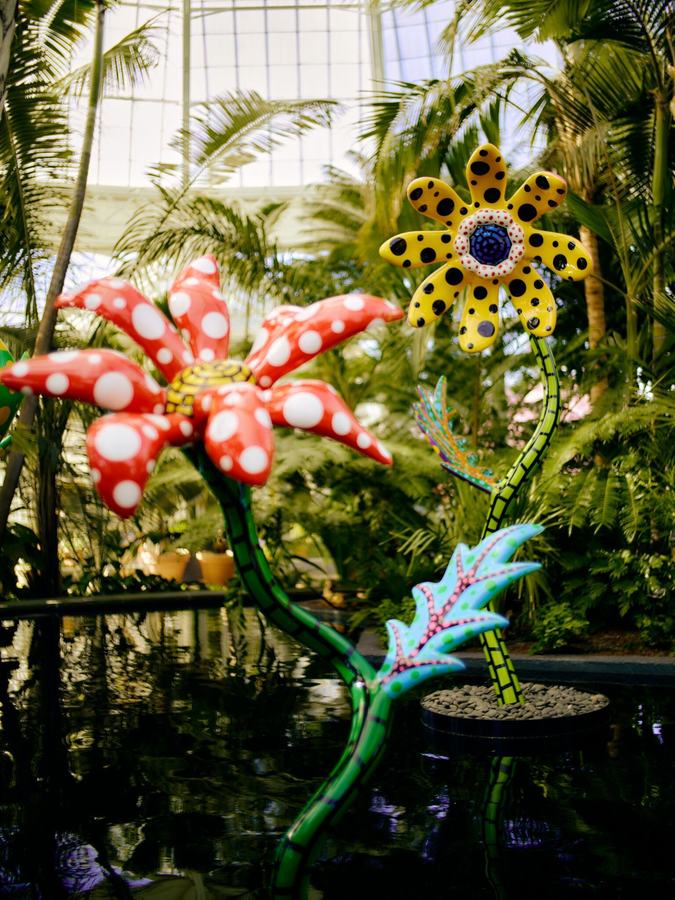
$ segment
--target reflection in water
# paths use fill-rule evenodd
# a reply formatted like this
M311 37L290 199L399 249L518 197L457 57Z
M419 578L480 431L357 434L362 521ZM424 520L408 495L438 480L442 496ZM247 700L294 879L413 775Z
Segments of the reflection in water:
M254 611L194 611L67 619L20 624L4 637L0 660L0 896L42 898L72 897L263 898L276 842L342 751L349 722L348 704L338 681L309 654L272 629L263 629ZM613 696L613 725L609 743L580 752L522 758L512 763L465 755L452 756L431 744L413 700L399 712L388 756L372 786L340 822L311 877L316 897L445 898L460 890L468 898L535 897L545 884L548 897L633 897L647 890L672 893L673 879L668 836L675 824L673 763L673 699L657 692L616 690Z

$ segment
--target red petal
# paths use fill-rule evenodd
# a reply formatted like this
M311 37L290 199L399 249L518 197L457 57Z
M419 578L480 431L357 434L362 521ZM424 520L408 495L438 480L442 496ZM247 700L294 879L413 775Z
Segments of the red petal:
M264 388L268 387L284 375L348 338L362 331L379 319L385 323L403 318L404 312L389 301L363 294L354 294L334 297L319 301L291 315L289 308L282 308L283 313L269 330L269 338L261 348L250 354L246 361L253 371L259 385Z
M97 490L106 505L124 519L131 516L136 510L141 500L144 488L161 450L168 444L180 445L190 442L193 438L192 422L186 417L174 414L168 416L120 413L105 416L97 420L90 426L87 436L87 449L93 480Z
M0 372L1 382L14 390L22 389L26 393L35 393L47 396L61 396L90 403L106 409L162 413L164 409L165 391L134 362L114 351L103 349L89 349L80 351L62 351L15 363Z
M274 451L272 423L266 410L261 391L251 383L238 383L220 388L213 392L208 421L204 434L204 443L207 453L217 467L231 478L253 485L263 485L270 475Z
M275 386L269 393L267 408L275 426L294 427L338 441L377 461L389 465L393 462L391 454L377 439L361 425L345 402L330 385L318 380L299 380Z
M169 381L194 361L177 332L161 311L130 284L117 278L104 278L92 282L74 294L64 294L55 301L57 308L75 307L92 311L116 325L140 345Z
M183 333L189 341L195 356L202 361L210 362L215 359L226 359L229 346L230 323L227 305L219 289L219 276L218 267L214 258L210 256L204 256L194 261L177 276L170 289L169 308L174 319Z

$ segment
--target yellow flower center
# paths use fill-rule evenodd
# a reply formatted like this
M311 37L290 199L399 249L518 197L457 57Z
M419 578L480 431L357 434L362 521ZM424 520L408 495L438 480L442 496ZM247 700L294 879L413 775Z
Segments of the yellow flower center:
M182 370L173 380L167 388L166 413L180 413L187 416L193 416L195 399L203 390L237 382L247 382L255 384L255 378L251 369L242 362L231 360L220 360L210 363L200 363Z

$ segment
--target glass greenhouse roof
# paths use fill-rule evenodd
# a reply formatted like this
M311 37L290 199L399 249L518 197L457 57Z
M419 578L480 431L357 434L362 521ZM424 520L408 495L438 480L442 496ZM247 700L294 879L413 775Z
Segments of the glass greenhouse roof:
M358 132L359 104L371 91L403 81L415 81L447 75L449 56L442 51L439 38L453 16L454 2L436 2L426 9L403 10L374 5L366 0L175 0L165 3L131 0L110 11L106 26L106 43L109 47L150 19L154 20L153 42L158 49L158 61L143 84L103 100L91 169L91 184L122 187L148 184L147 171L159 163L180 163L179 154L169 143L182 124L184 111L217 95L238 89L254 90L271 99L330 98L342 102L342 112L330 128L318 129L301 138L286 142L267 157L244 166L234 178L231 185L248 188L296 186L321 180L322 168L328 163L349 169L348 152L355 147ZM454 73L501 58L519 41L515 35L503 30L468 47L458 47L451 58ZM87 61L90 51L85 45L73 64L82 65Z

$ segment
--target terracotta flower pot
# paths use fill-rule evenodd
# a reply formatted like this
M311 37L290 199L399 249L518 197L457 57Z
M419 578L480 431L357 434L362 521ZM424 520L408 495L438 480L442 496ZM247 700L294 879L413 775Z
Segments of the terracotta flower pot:
M164 578L181 582L184 576L186 567L190 558L190 551L183 548L178 548L177 550L163 553L158 556L156 563L156 573Z
M202 577L202 581L207 584L221 585L225 585L233 575L235 566L232 553L229 550L223 553L219 553L208 551L199 551L196 555L201 567Z

